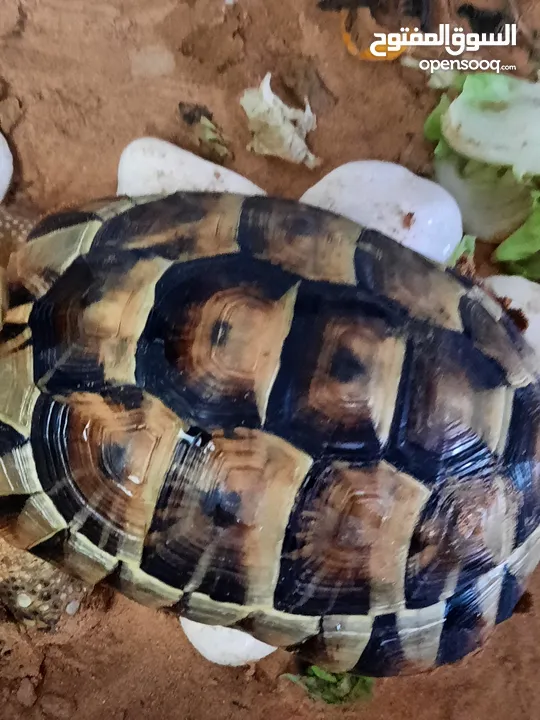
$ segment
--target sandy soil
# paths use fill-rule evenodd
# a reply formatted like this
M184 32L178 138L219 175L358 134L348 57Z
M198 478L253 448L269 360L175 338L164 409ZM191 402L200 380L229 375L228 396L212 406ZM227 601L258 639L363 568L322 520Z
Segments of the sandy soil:
M277 652L252 669L221 668L204 661L186 640L177 622L118 597L106 611L102 604L85 611L76 619L70 619L56 636L27 635L8 624L0 625L0 717L4 720L222 720L272 720L294 718L301 720L414 720L528 720L539 717L540 689L538 682L540 620L538 601L531 613L517 615L502 625L484 650L451 667L417 677L377 680L371 701L345 709L314 703L296 686L280 676L288 662L285 653ZM540 599L540 573L531 587L534 596Z
M295 197L339 163L368 157L401 162L415 172L429 172L429 149L422 136L422 122L436 101L422 74L395 64L362 63L347 54L341 42L337 15L317 11L316 0L275 1L241 0L225 14L222 0L0 0L0 75L5 82L0 99L0 127L8 136L17 156L17 190L42 209L115 192L118 157L125 144L140 135L153 134L192 149L190 133L178 116L178 102L205 103L231 142L234 157L228 164L271 192ZM540 656L540 576L537 572L530 590L538 601L530 613L517 615L501 627L483 652L460 663L420 677L378 681L372 701L362 708L336 709L312 704L300 689L279 677L288 658L279 652L248 671L213 667L194 652L176 622L117 597L108 605L100 597L53 635L30 634L8 623L0 623L0 717L4 720L26 719L129 720L148 719L217 720L224 718L307 718L318 720L361 716L367 720L504 720L526 720L539 717L540 689L537 679ZM310 137L310 147L325 163L315 171L252 155L245 149L250 137L238 99L244 88L257 85L268 70L273 71L275 90L287 83L300 98L307 91L318 118L318 128ZM540 4L532 2L521 9L526 20L540 28ZM513 55L522 73L529 71L523 50Z

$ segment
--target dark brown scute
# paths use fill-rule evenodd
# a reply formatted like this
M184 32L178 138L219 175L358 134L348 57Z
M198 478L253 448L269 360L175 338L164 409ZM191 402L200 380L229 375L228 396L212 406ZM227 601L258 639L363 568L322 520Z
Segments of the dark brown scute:
M261 197L256 196L244 199L236 238L241 249L257 258L281 265L284 269L309 279L355 284L353 261L355 246L362 228L355 223L327 211L290 200Z
M69 524L76 520L82 534L97 546L112 554L136 552L137 545L141 546L154 509L153 503L170 462L180 424L173 414L157 400L145 395L139 388L116 388L100 393L74 392L62 402L44 394L39 398L33 418L32 441L35 459L44 491L54 498L55 505Z
M462 283L451 274L443 272L426 258L377 231L365 228L360 237L355 251L354 260L357 286L374 297L394 302L399 306L409 312L412 318L423 319L440 326L461 332L462 326L459 311L459 302L465 291Z
M138 259L160 257L170 261L212 256L236 251L235 233L243 198L239 196L216 193L184 193L178 192L130 208L108 220L97 234L90 250L90 256L103 261L114 260L119 254L127 258L126 251L130 251Z
M473 346L466 336L441 329L419 327L410 334L389 442L385 455L388 460L431 487L444 477L472 477L475 473L485 476L493 472L496 464L493 452L505 430L503 416L499 414L501 388L507 385L504 370L494 361L489 359Z
M454 590L458 592L468 587L478 576L499 566L508 556L514 548L517 522L521 506L518 490L510 479L495 474L490 477L469 477L466 482L451 479L433 491L415 528L410 547L405 582L407 607L413 609L429 606L439 601L443 591Z
M421 484L383 462L369 467L353 463L335 461L331 463L320 462L314 465L293 510L283 545L280 575L275 597L276 608L289 613L308 615L359 615L376 612L379 607L398 607L404 603L403 581L407 554L401 551L408 547L416 520L430 492Z
M179 445L159 497L145 545L141 567L147 573L168 584L186 591L203 593L218 601L241 604L271 605L277 575L280 548L291 505L311 462L309 458L279 439L258 431L238 428L235 432L226 434L221 431L213 433L211 442L199 447L183 440Z
M465 333L482 353L496 362L498 366L504 369L508 382L514 386L525 386L538 377L538 364L533 352L526 344L521 334L516 326L505 313L500 313L496 317L485 303L473 298L467 297L462 299L460 306Z
M207 428L260 427L264 421L267 397L280 360L281 349L294 311L296 277L284 272L278 267L241 255L234 255L173 265L156 285L155 303L137 349L137 380L183 418L192 423Z
M99 216L95 213L89 212L83 212L79 210L66 211L47 215L34 226L28 237L28 242L58 230L62 230L68 227L90 222L100 220Z
M508 475L514 486L520 502L520 507L515 538L515 546L523 543L540 524L540 419L538 386L533 385L516 390L508 437L503 460L507 468Z
M305 282L300 285L296 302L294 318L282 352L281 365L270 396L265 428L288 439L311 454L319 455L323 451L375 460L386 440L392 418L404 351L404 313L399 313L393 304L380 299L375 300L351 287Z
M6 424L0 421L0 458L12 451L16 447L21 447L27 440L18 431Z

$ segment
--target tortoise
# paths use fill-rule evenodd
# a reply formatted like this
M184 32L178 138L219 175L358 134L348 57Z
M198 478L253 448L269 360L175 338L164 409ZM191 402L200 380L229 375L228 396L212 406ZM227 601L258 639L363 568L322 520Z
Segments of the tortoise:
M10 237L23 231L24 241L15 244L2 273L0 356L0 535L17 551L8 600L33 582L39 601L35 614L66 608L67 583L107 586L138 603L201 623L233 627L324 668L378 677L416 673L456 661L483 647L497 625L512 615L540 558L540 415L538 359L505 309L475 280L438 265L383 234L334 213L286 198L205 192L179 192L155 196L106 198L59 209L28 225L3 224ZM58 574L44 596L35 586L47 569ZM16 570L30 561L41 564L25 574Z

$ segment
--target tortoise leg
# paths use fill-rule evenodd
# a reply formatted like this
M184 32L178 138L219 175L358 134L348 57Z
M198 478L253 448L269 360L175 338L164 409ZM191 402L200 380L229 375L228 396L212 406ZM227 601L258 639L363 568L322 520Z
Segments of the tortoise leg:
M21 624L42 629L53 629L63 617L74 615L78 610L82 601L89 593L91 589L50 564L26 551L19 550L0 538L0 608L4 610L10 618Z
M84 596L90 591L82 583L28 552L13 547L0 537L0 606L11 618L20 623L45 629L52 629L63 616L75 614ZM4 312L3 303L6 299L3 289L3 270L7 265L10 254L23 244L37 217L30 211L18 207L8 208L0 205L0 330L2 326Z
M10 254L22 245L37 219L37 213L26 208L21 205L10 207L0 205L0 268L6 268L7 266Z

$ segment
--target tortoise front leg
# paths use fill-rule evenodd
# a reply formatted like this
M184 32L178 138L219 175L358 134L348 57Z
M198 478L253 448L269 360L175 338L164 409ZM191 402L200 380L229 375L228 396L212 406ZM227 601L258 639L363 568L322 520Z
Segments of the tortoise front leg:
M0 206L0 268L6 268L11 253L18 249L26 240L27 236L37 219L37 215L33 212L21 206L14 206L9 208L4 206Z
M62 618L73 615L77 612L82 601L89 593L91 589L50 564L26 551L19 550L0 538L0 606L12 620L25 625L42 629L53 629Z
M41 628L52 629L63 616L75 614L84 596L91 590L51 565L28 552L15 548L2 539L0 527L0 605L14 621ZM2 329L7 301L6 290L3 286L3 270L7 265L10 255L24 243L37 217L32 217L32 212L13 209L0 206L0 333Z

